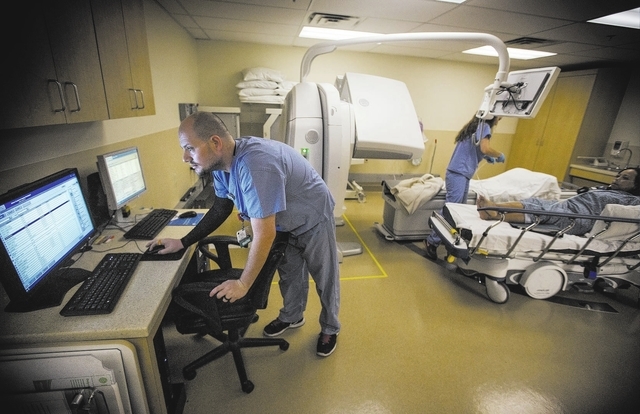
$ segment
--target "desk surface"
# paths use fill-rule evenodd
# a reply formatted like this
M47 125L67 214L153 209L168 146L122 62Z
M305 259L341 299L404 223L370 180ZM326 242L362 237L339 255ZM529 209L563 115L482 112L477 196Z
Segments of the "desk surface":
M9 301L5 291L0 288L0 347L5 348L15 344L39 344L46 343L145 338L157 330L171 298L170 291L177 285L187 266L193 250L193 245L181 260L167 261L141 261L122 294L113 312L107 315L99 315L64 317L58 313L81 284L70 289L59 306L25 313L8 313L3 310ZM103 234L116 236L110 243L94 246L93 250L84 253L74 266L92 270L107 252L139 252L138 246L144 250L145 241L130 241L123 238L123 231L108 229ZM167 237L180 238L190 230L192 226L166 226L158 237Z

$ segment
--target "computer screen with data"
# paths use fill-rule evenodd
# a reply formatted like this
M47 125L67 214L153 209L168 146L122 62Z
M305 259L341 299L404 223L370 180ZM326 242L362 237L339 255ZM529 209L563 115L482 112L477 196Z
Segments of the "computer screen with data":
M109 209L115 211L119 209L132 200L143 194L147 189L140 160L138 149L136 147L132 147L101 155L98 155L98 170L104 191L106 196Z
M0 196L0 280L11 301L7 310L25 311L43 308L60 304L65 292L87 276L90 272L79 269L69 269L71 257L82 249L90 240L96 230L89 208L81 188L79 175L77 169L66 169L31 183L19 187Z

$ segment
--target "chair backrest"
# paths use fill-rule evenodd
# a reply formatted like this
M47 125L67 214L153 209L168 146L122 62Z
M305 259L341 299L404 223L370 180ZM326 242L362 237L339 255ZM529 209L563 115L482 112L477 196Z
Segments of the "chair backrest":
M248 295L253 305L258 309L264 309L267 307L270 288L272 282L276 271L285 253L289 238L289 233L281 232L277 232L276 236L266 261L250 289Z

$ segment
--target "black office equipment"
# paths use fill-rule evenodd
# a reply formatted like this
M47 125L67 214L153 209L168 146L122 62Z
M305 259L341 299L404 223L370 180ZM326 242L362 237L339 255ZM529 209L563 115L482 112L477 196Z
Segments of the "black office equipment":
M142 256L140 253L112 253L106 254L91 274L60 312L64 316L75 316L105 314L111 313L115 307L123 291L134 272Z
M68 290L86 278L90 272L86 270L68 267L73 263L72 256L84 249L96 231L95 225L81 187L77 169L66 169L33 182L23 185L0 196L0 281L11 301L5 310L9 312L26 312L59 305Z
M213 287L229 279L238 279L242 273L242 269L233 268L229 252L229 245L240 245L235 237L227 236L212 236L199 241L198 251L204 261L210 259L217 263L220 269L208 270L190 276L188 282L177 287L173 292L173 302L181 307L184 311L176 316L176 329L183 334L208 334L224 343L184 367L183 372L184 379L191 380L195 378L197 369L229 352L233 355L242 390L246 393L251 393L255 385L248 379L243 360L241 349L251 347L277 346L284 351L288 349L289 343L281 338L245 338L244 334L251 323L258 319L257 310L266 308L270 289L274 275L287 247L289 234L278 232L267 259L245 297L231 303L209 297L209 293ZM209 244L215 245L216 255L209 251ZM202 269L201 262L198 267Z
M135 239L150 240L154 238L171 220L177 214L177 210L163 209L154 209L124 234L124 237L128 239Z

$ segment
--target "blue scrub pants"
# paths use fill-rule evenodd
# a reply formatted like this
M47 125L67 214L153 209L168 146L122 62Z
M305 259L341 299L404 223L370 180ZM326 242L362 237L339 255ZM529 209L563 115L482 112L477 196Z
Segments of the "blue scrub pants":
M463 175L447 170L445 178L445 187L446 189L445 202L450 203L458 203L467 204L467 197L469 189L470 179ZM433 230L427 237L427 242L432 245L438 246L441 242L440 237Z
M337 334L340 330L340 323L338 317L340 302L340 288L338 254L336 242L335 221L332 216L331 219L320 223L306 232L297 236L291 235L284 257L278 269L279 275L279 285L283 300L283 307L280 311L278 318L283 322L294 323L302 318L307 304L309 285L309 273L314 280L322 308L319 318L322 334Z

